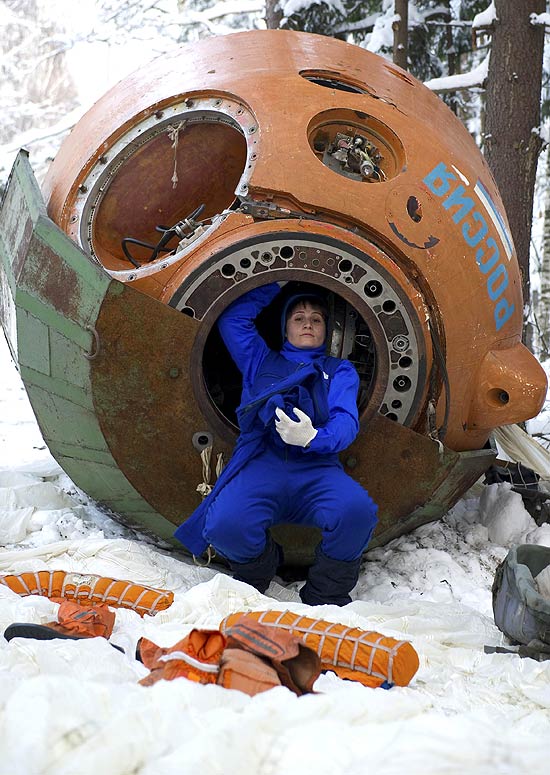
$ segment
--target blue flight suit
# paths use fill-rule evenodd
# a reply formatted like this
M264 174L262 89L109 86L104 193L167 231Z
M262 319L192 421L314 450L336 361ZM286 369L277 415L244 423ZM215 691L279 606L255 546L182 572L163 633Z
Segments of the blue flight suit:
M314 594L305 603L335 602L339 605L349 601L349 592L357 580L361 555L369 541L377 521L377 507L364 489L344 472L337 454L352 443L359 430L356 400L359 383L357 372L350 362L325 355L325 347L304 349L295 347L286 340L279 354L270 350L254 325L255 318L279 293L278 285L273 283L252 290L232 303L218 321L220 333L243 378L242 398L237 413L241 432L234 453L212 492L175 534L194 554L201 554L209 543L227 559L236 576L265 591L281 559L280 552L267 532L270 526L285 522L318 527L322 532L322 540L317 550L315 565L325 563L324 573L333 588L343 578L342 589L334 595L320 577ZM291 409L297 406L309 416L318 432L307 448L285 444L275 430L275 410L279 406L292 419L297 419Z

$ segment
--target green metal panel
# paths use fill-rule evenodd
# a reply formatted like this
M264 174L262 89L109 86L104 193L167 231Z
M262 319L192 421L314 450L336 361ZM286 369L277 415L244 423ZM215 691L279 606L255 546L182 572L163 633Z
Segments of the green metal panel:
M49 327L38 318L25 310L20 310L17 319L17 332L19 344L19 367L32 366L37 371L45 375L50 375L50 350Z
M45 441L54 456L74 482L94 499L123 517L125 523L169 540L175 527L150 506L122 473L112 455L95 414L90 378L90 361L85 357L95 346L93 330L107 292L112 297L118 295L122 287L89 258L48 218L40 192L25 152L21 152L14 165L0 211L0 312L7 339L20 368L22 377Z

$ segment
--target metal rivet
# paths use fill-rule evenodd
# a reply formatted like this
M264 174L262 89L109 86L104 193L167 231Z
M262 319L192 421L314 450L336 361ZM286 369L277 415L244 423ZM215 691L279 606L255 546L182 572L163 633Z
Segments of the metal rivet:
M192 442L193 446L196 450L200 452L208 446L212 446L213 442L213 437L211 433L207 431L199 431L194 433L192 437Z

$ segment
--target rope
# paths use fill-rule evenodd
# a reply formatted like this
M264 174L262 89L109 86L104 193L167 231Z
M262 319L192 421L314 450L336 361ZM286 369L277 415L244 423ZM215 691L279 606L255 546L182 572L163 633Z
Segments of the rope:
M210 484L211 468L212 445L210 445L202 450L200 454L202 465L202 471L203 481L196 486L196 491L200 493L203 498L207 497L211 492L214 486ZM216 458L215 474L218 479L225 466L223 455L223 453L219 453Z
M213 559L216 557L216 552L214 548L210 544L206 551L206 559L203 563L196 555L192 555L195 566L196 565L199 567L208 567Z
M178 183L177 164L177 151L179 139L179 134L180 130L184 129L186 122L181 120L176 126L170 125L167 129L168 138L172 141L172 147L174 151L174 163L173 174L171 180L174 189L176 188Z
M203 449L200 453L202 464L202 471L203 481L196 486L196 491L200 493L204 500L211 492L214 486L210 484L211 468L212 444ZM216 551L212 546L208 546L206 554L206 560L203 562L193 554L193 560L196 565L200 567L208 567L213 559L216 555ZM225 465L223 453L218 453L216 459L215 474L218 479Z
M428 327L430 332L435 358L438 363L445 393L445 410L443 422L441 426L437 431L437 438L433 437L433 440L443 441L446 435L451 402L450 385L446 364L445 357L443 353L437 329L432 325L430 320L428 320ZM442 452L442 445L440 448L440 455Z
M219 665L204 662L195 658L183 651L173 651L158 657L158 662L182 661L199 670L204 672L217 674L220 670Z
M225 466L224 458L223 457L223 453L219 453L217 456L216 467L215 471L216 475L216 478L220 478L219 477Z
M211 470L210 466L212 451L212 446L210 445L203 449L200 453L202 464L202 470L203 482L199 483L196 488L196 491L200 493L203 499L209 495L213 487L210 483Z
M434 400L430 399L428 403L427 414L429 430L428 437L438 445L439 454L441 458L444 453L444 447L438 436L438 430L436 426L436 405Z

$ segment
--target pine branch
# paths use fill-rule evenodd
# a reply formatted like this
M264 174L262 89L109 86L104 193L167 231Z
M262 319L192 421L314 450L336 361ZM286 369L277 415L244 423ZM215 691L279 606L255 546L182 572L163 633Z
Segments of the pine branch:
M344 22L335 26L334 29L334 34L339 34L357 32L372 32L375 22L378 17L378 13L364 18L355 22Z

